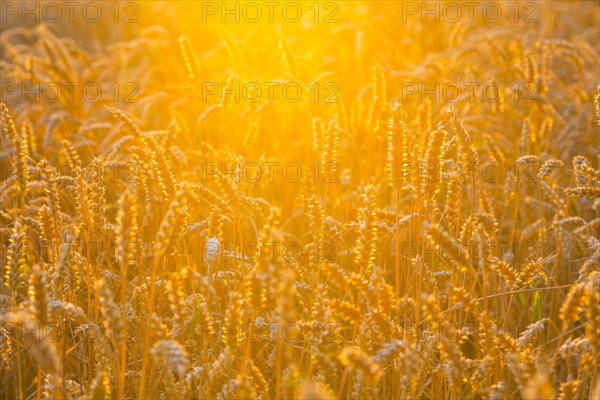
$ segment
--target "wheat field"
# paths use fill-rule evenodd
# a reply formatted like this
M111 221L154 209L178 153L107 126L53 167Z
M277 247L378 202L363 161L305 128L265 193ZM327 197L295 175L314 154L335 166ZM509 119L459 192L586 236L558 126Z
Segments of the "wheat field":
M0 7L1 138L0 247L0 399L600 399L600 4L594 1L429 1L247 2L177 1L67 2L3 1Z

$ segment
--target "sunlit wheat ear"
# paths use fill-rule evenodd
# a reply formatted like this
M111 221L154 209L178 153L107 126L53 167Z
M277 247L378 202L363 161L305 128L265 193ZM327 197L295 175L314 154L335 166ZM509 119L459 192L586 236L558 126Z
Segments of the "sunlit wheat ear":
M529 150L532 142L533 131L532 133L533 128L531 123L528 118L523 121L521 131L520 152L523 156L529 154Z
M70 82L74 82L76 79L76 75L73 68L71 56L65 44L65 39L57 37L47 25L39 25L38 28L42 42L42 46L51 60L51 64L56 73L63 78L65 78Z
M330 131L329 127L322 129L321 138L321 146L320 150L321 160L321 167L324 171L325 165L328 161L330 153L330 145L329 135Z
M6 253L6 262L4 266L3 283L4 281L3 293L8 293L13 303L17 302L18 296L25 284L24 280L26 264L27 227L19 217L14 223L10 231L9 244Z
M178 188L178 184L173 171L173 164L170 155L162 145L158 145L152 153L151 160L152 158L151 164L153 173L163 194L167 199L171 198Z
M337 165L338 157L339 129L337 122L338 121L330 120L326 127L324 131L322 143L321 154L321 167L324 173L328 168L331 168L331 164Z
M461 205L460 202L463 189L463 183L461 180L460 173L445 174L444 180L446 183L446 198L443 213L448 222L448 225L452 231L456 231L458 222L459 209Z
M333 299L328 304L329 309L332 311L333 315L341 319L342 320L353 324L361 321L361 314L360 309L348 301L345 300Z
M484 228L485 231L490 238L494 239L499 231L498 222L495 217L493 213L477 213L475 215L474 222L477 226L477 224L481 224ZM482 198L486 198L483 195Z
M596 124L599 131L600 131L600 82L596 87L596 91L594 95L594 112L596 120Z
M19 184L16 176L13 175L5 180L0 184L0 207L4 210L8 211L10 206L14 206L14 199L19 193Z
M441 165L444 158L446 147L445 145L447 132L443 130L437 130L431 133L427 147L424 154L422 175L421 179L423 183L422 189L424 198L427 200L429 206L434 204L430 204L439 190L439 185Z
M188 361L186 352L182 345L178 341L172 340L160 340L154 344L151 350L151 354L167 364L165 365L177 376L181 378L185 375L188 365Z
M7 329L0 325L0 369L5 370L9 370L11 365L14 354L14 344L11 333Z
M326 384L321 382L307 382L299 389L298 398L303 400L316 399L334 399L337 397Z
M584 169L589 180L593 182L600 183L600 171L599 169L595 169L590 166L589 166Z
M498 274L511 286L516 286L519 281L518 271L517 271L506 262L502 260L495 260L493 267Z
M156 313L152 313L149 318L150 320L150 328L153 332L155 338L167 337L171 337L171 332L170 328ZM159 284L155 285L160 287L160 289L165 289L165 288L161 280Z
M582 265L579 271L579 277L578 281L582 281L589 277L597 271L600 270L600 244L598 240L590 238L588 242L589 242L591 248L595 248L594 252Z
M377 225L377 211L375 203L377 192L373 186L367 186L361 196L362 205L358 209L358 220L359 222L357 235L353 250L355 255L354 260L355 264L368 275L372 272L377 252L377 242L379 237Z
M579 198L579 197L590 198L600 198L600 187L590 186L585 187L569 188L565 189L565 193L570 197L574 197Z
M587 297L586 312L587 323L586 328L586 336L592 346L594 357L600 356L600 273L597 272L593 275L591 275L589 280L586 285L588 293Z
M552 134L552 129L554 126L554 121L555 120L550 117L545 117L547 118L544 118L537 133L537 137L540 142Z
M29 310L21 310L17 312L13 312L2 315L2 323L12 326L20 330L20 334L19 338L22 342L22 346L27 349L28 356L32 358L35 367L50 375L53 383L59 383L63 369L57 349L56 344L51 340L40 340L39 332L45 329L49 329L47 325L41 325L41 321L36 318L39 316L39 310L33 309L35 301L29 304ZM58 398L64 398L59 387L54 386L53 397ZM37 289L30 288L33 292ZM38 278L32 278L33 282Z
M404 121L400 115L401 110L397 104L394 110L394 114L388 122L387 153L386 168L388 183L391 187L396 189L403 188L407 180L407 173L405 163L408 159L407 132L406 126Z
M209 213L206 223L207 226L205 238L207 240L215 240L217 245L223 242L224 233L223 229L225 220L223 216L222 209L216 205L214 205Z
M13 154L19 149L18 142L18 133L13 119L10 113L8 106L3 102L0 105L0 121L2 124L2 133L7 135L10 142L12 146L11 150Z
M255 267L250 272L246 278L245 284L244 293L249 305L253 310L258 311L262 310L266 307L267 301L267 274L260 269Z
M588 185L587 176L586 171L590 166L588 159L582 156L575 156L572 161L576 182L578 187L584 187Z
M579 217L566 217L568 218L557 219L551 226L556 229L558 235L562 235L566 232L571 232L580 227L585 225L585 220Z
M450 335L446 334L440 336L440 339L437 345L443 360L443 369L449 384L452 386L459 385L464 375L464 366L462 352L455 342L449 339L449 337L456 337L453 328L450 328ZM428 295L423 306L423 313L430 324L433 324L433 329L441 329L440 327L448 328L444 323L443 316L437 300L434 295Z
M465 246L468 244L471 239L472 234L474 225L473 218L473 214L469 214L469 215L465 221L462 225L459 232L459 241Z
M180 273L170 273L170 280L167 286L169 293L169 303L173 317L172 319L173 323L172 329L173 337L179 340L183 339L185 325L186 315L184 284L183 279L187 274L187 270L185 270Z
M573 381L564 382L560 384L559 390L559 394L558 399L561 400L574 400L578 398L577 394L580 383L580 380L571 380Z
M105 164L103 157L97 157L84 169L76 167L76 197L77 217L81 231L86 232L90 235L99 235L104 234L107 228L106 213L106 204L104 176Z
M66 394L68 396L85 395L86 391L83 386L70 380L64 380L65 393L62 392L63 380L57 374L45 373L43 376L43 384L41 390L41 398L45 399L64 398L69 398L67 397L62 397Z
M258 239L259 243L265 243L271 238L273 234L273 230L277 229L281 222L282 213L282 209L277 206L269 205L269 209L268 214L265 219L264 223L261 228L258 235Z
M338 358L342 364L346 366L349 365L364 374L367 379L372 380L378 379L378 375L379 367L368 354L358 347L353 346L349 346L342 349Z
M534 155L523 155L516 160L516 164L519 166L536 165L538 165L540 160L538 156Z
M526 287L542 287L547 285L548 279L544 270L544 263L538 260L539 261L531 262L527 263L522 269L517 276L520 285Z
M381 121L381 116L386 110L387 105L385 75L381 66L378 62L372 69L372 98L369 107L367 124L370 131L375 132L379 132Z
M536 374L535 361L531 352L528 348L521 348L517 340L507 333L501 331L492 334L494 347L503 353L512 376L517 386L520 391L525 391L527 386L531 383L530 379Z
M82 162L81 158L70 141L66 139L61 140L61 144L63 148L68 162L72 167L73 168L76 166L81 166Z
M215 334L217 330L217 326L211 313L205 297L201 295L195 305L195 312L188 312L187 315L191 315L194 318L198 318L199 323L195 328L196 333L202 334L211 335Z
M321 144L323 141L323 133L324 129L323 122L320 117L314 117L312 120L312 126L313 142L312 140L313 147L313 151L319 152L322 146Z
M30 119L26 119L21 125L21 132L23 139L23 145L25 153L28 157L35 159L39 156L34 129L33 123Z
M454 240L452 236L439 224L432 224L428 226L427 233L427 238L433 246L440 246L443 248L448 248L454 245ZM464 247L457 250L456 259L453 257L448 260L453 264L457 264L458 262L470 264L468 258L468 253Z
M250 359L246 361L247 367L249 371L249 376L247 376L246 383L245 393L254 395L251 397L260 397L269 394L269 386L267 382L267 379L256 364Z
M119 262L125 265L131 264L135 265L141 261L142 251L142 244L140 236L140 226L139 226L141 210L135 196L126 191L118 201L118 211L116 219L116 231L117 255Z
M538 65L535 58L534 54L530 50L526 50L523 56L522 64L522 68L525 72L525 76L529 82L536 82L538 75Z
M29 284L29 293L30 309L36 320L40 322L44 326L49 322L49 308L48 290L45 272L37 263L32 268Z
M572 64L575 68L580 69L589 62L593 60L597 55L591 46L585 42L575 40L555 39L546 39L541 41L540 42L541 46L545 46L555 55L565 56L566 61Z
M494 212L495 211L492 207L489 200L488 201L488 197L482 190L479 195L479 206L483 211L482 215L483 214L487 214L491 220L497 224L498 224L498 221Z
M77 288L76 276L75 253L72 249L72 247L75 241L75 236L72 232L66 234L62 245L59 259L52 278L52 295L66 302L71 296L71 295Z
M168 209L162 221L159 229L155 237L154 248L154 257L160 257L169 254L176 242L184 225L187 213L185 190L187 186L181 185L170 204Z
M26 138L23 137L23 133L19 133L16 128L14 121L6 104L2 102L0 105L0 121L2 125L2 135L6 134L9 140L10 146L4 145L8 147L8 153L12 169L12 173L17 179L16 181L19 193L23 196L25 192L27 184L26 158L28 153Z
M97 373L95 378L92 381L89 387L88 397L94 399L107 399L111 397L111 384L109 374L109 372L100 369Z
M119 331L119 325L121 320L119 307L117 305L114 300L114 296L107 282L104 278L96 280L95 285L96 294L99 298L100 308L104 318L104 326L108 332ZM111 337L112 333L107 335Z
M527 381L526 386L523 391L523 397L526 399L553 399L556 395L554 386L552 382L553 378L551 374L550 368L541 363L538 369Z
M62 233L62 221L60 196L58 184L58 171L54 166L48 165L44 160L38 164L38 168L41 172L41 175L45 185L46 204L48 207L52 220L51 240L56 241L60 240Z
M150 197L150 189L148 183L148 177L149 175L147 171L148 166L144 164L138 155L134 154L132 157L132 161L131 168L133 168L133 175L132 173L133 184L135 188L136 195L140 203L142 210L146 202Z
M179 43L182 55L188 75L190 79L194 80L200 77L200 73L199 62L197 55L191 45L190 39L187 36L183 35L179 39Z
M241 343L238 343L242 321L242 296L237 292L231 292L229 295L229 304L226 311L224 324L222 331L222 340L231 350L235 351Z
M573 322L578 318L584 307L587 301L587 296L588 294L584 283L580 283L574 285L570 288L566 298L560 310L560 317L565 326Z
M288 41L286 38L281 37L278 44L284 66L290 77L294 78L298 77L299 71L297 60L295 54L294 54Z
M312 230L312 234L314 250L318 251L319 247L323 245L325 230L325 219L324 210L323 206L317 197L314 195L308 199L307 204L307 212L309 219L309 225Z
M128 115L121 111L117 109L110 107L106 106L106 109L111 112L114 117L122 122L129 131L137 138L141 141L143 145L148 145L148 141L142 135L141 129L138 124L133 121Z
M548 180L555 171L557 171L564 166L564 163L560 160L548 160L543 164L539 173L538 172L538 177L543 180Z

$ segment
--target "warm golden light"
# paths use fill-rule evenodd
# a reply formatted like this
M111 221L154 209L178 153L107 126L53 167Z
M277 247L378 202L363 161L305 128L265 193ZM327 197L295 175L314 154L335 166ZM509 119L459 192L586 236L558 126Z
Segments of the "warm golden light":
M0 2L1 143L0 212L0 399L485 399L600 398L597 360L600 356L600 171L599 3L588 1L10 1Z

